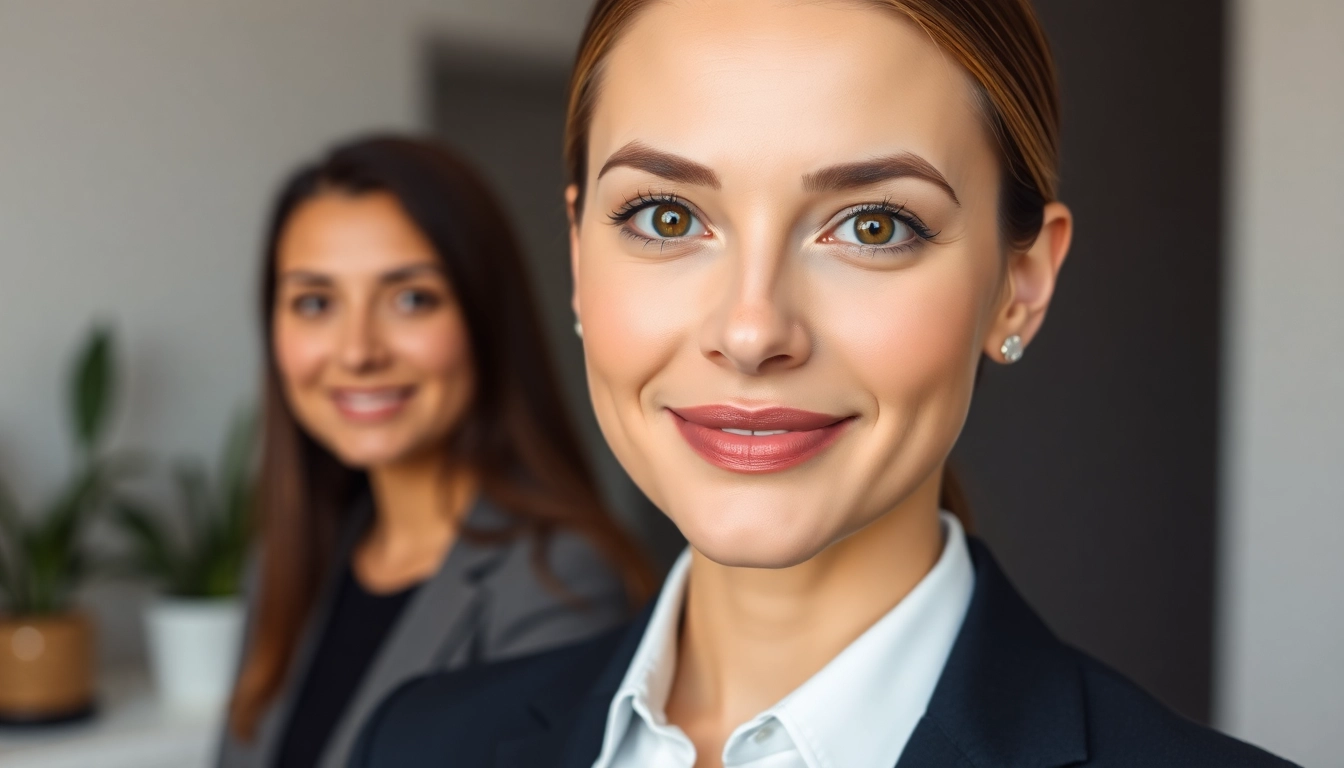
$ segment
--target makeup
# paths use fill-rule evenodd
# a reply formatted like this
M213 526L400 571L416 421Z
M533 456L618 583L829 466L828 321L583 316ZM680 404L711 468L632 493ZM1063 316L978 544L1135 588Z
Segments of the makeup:
M823 452L842 434L852 417L831 415L784 407L774 407L750 410L730 405L706 405L668 409L681 434L691 448L706 461L720 468L739 473L765 473L782 471L806 462Z

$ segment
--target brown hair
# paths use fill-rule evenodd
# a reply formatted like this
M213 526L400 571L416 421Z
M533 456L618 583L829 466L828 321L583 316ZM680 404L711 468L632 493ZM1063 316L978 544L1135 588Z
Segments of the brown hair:
M1056 71L1046 37L1029 0L865 0L869 5L896 11L910 18L971 75L988 129L999 146L1003 170L999 213L1003 240L1011 250L1024 250L1034 241L1042 225L1045 202L1056 199L1060 124ZM583 34L570 83L564 142L565 162L569 181L579 189L577 208L581 207L587 174L589 130L599 93L604 62L625 29L652 0L597 0ZM959 485L948 468L944 473L941 503L970 527L971 517Z
M446 270L465 317L477 380L475 399L444 447L446 455L476 469L483 493L512 515L514 526L488 537L496 541L526 534L533 539L532 557L544 582L555 586L555 579L545 567L544 544L559 527L583 534L624 577L632 603L644 600L655 583L640 554L605 510L582 448L561 401L519 248L506 215L481 178L457 156L433 142L394 137L373 137L339 147L318 163L299 169L282 188L274 207L265 245L260 306L265 354L262 459L258 505L261 542L261 574L249 646L230 706L230 727L239 738L250 739L264 710L284 682L299 635L335 556L339 532L357 495L367 491L364 473L347 467L303 430L285 399L272 343L278 242L291 216L302 203L324 192L391 193L434 247ZM462 531L463 537L487 538L483 532Z

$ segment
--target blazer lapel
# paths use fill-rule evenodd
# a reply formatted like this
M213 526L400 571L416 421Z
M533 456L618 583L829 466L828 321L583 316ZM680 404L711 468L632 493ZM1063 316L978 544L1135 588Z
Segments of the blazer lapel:
M620 685L642 638L653 609L652 601L625 629L613 633L609 642L594 641L594 648L544 687L526 706L538 726L535 733L512 741L501 743L497 750L495 768L538 768L542 766L561 768L589 768L600 753L610 704Z
M945 766L974 766L978 768L1053 768L1087 760L1085 697L1075 652L1060 642L1015 591L984 545L977 538L968 540L976 567L976 587L965 621L925 714L897 764L897 768L941 768Z
M496 546L479 546L464 538L454 543L437 574L420 586L389 633L348 704L323 753L322 768L343 768L362 724L391 691L406 680L457 660L468 646L478 627L484 604L478 581L491 564L503 558L505 550ZM486 527L482 522L492 520L499 514L482 498L474 504L467 518L468 527Z
M927 709L895 768L1056 768L1087 760L1085 698L1075 652L1060 642L1017 594L982 543L968 539L976 569L976 585L968 613ZM494 768L589 768L601 750L608 711L653 612L650 604L615 642L595 648L551 681L527 705L536 727L533 733L499 745Z

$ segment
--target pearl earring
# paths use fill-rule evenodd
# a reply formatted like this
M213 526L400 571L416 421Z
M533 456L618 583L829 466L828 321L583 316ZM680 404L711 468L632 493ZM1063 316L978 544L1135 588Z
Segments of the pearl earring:
M581 321L576 319L574 326L574 331L577 336L581 339L583 338L583 329Z
M1022 344L1022 338L1018 335L1014 334L1005 339L1000 349L1002 355L1006 363L1012 364L1018 362L1022 357L1024 353L1024 348Z

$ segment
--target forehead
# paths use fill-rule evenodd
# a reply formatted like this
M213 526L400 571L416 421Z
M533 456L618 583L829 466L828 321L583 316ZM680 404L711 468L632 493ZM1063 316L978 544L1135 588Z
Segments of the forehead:
M799 0L661 0L644 9L614 47L606 64L590 135L590 172L611 152L633 139L707 163L730 177L735 166L759 174L765 167L794 170L902 151L919 153L952 179L965 178L969 164L982 160L989 147L969 76L918 27L898 12L859 2L803 2Z
M279 265L286 268L301 267L340 271L376 270L418 263L437 263L438 259L432 247L393 195L381 191L355 195L339 192L323 192L299 204L292 213L281 234L278 246Z

